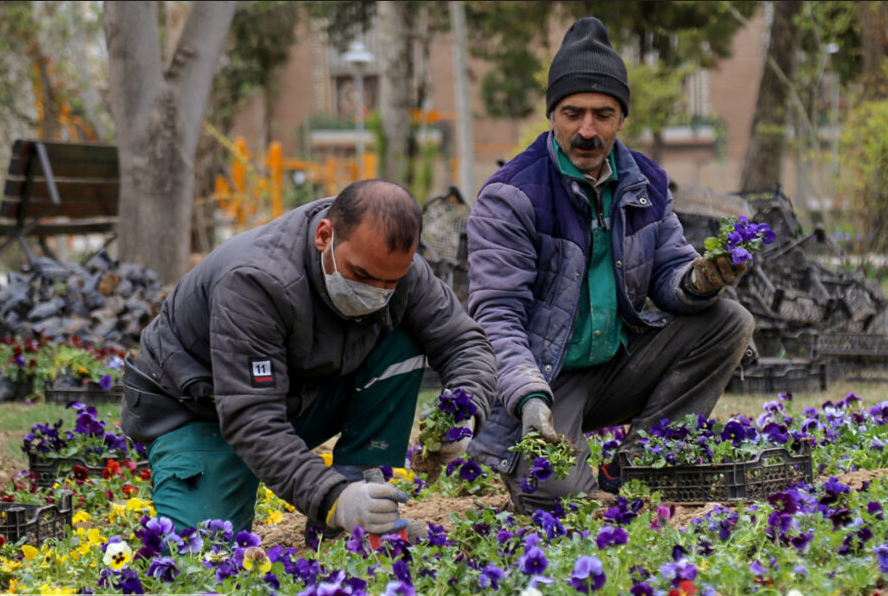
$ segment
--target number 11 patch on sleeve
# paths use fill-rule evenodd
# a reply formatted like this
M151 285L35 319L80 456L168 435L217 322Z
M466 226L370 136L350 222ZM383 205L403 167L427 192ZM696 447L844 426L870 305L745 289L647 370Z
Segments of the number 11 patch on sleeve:
M275 382L272 369L272 362L270 358L266 357L250 358L251 376L251 383L253 387L275 387Z

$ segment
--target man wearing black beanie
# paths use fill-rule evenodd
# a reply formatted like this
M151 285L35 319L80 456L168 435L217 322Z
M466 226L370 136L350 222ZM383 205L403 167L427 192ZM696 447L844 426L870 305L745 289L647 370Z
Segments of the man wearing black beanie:
M651 159L626 147L617 137L629 113L630 91L626 67L600 20L588 16L572 24L550 66L546 102L550 129L490 178L482 188L467 224L469 259L469 313L482 325L497 354L498 400L484 429L470 442L469 455L500 470L514 503L525 513L554 506L556 498L603 489L617 493L620 484L617 460L599 469L597 479L586 462L590 452L583 433L610 426L628 424L629 430L619 449L630 459L641 449L639 431L646 431L664 418L675 419L691 413L709 415L748 346L754 327L752 316L737 302L719 299L724 289L745 272L745 265L733 266L729 260L705 261L686 240L673 208L666 172ZM567 479L534 479L532 464L508 449L532 430L552 442L562 433L581 450Z

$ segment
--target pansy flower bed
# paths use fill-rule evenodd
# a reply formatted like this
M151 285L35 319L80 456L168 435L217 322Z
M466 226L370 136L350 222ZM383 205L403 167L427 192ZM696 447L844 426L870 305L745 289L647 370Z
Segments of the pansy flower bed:
M85 344L76 336L65 342L53 342L44 336L35 339L7 338L0 340L0 380L24 389L24 397L38 397L48 390L75 389L86 389L108 392L122 380L124 351L116 348Z
M105 421L99 419L96 408L77 402L73 402L66 407L73 409L77 414L73 429L63 429L63 420L52 423L34 424L30 432L24 436L22 450L28 456L31 479L40 486L50 486L55 480L56 476L71 473L76 477L100 474L106 475L110 461L121 462L124 467L134 470L141 466L132 460L137 459L141 462L146 459L145 446L134 442L123 434L118 428L109 428Z
M301 596L363 594L383 595L499 593L504 594L714 595L767 594L884 594L888 580L888 524L884 509L888 496L884 443L888 438L888 401L863 409L853 395L795 415L787 398L768 403L761 417L742 422L757 435L810 439L815 469L821 474L814 482L790 487L758 501L730 505L712 504L687 512L632 482L611 505L583 498L557 503L551 512L540 510L527 517L481 504L465 515L453 515L446 526L430 523L425 537L411 544L395 536L384 537L378 549L371 548L364 531L301 548L265 542L253 532L234 533L226 520L213 520L177 532L169 521L156 515L142 495L109 499L107 508L79 516L68 536L39 546L7 543L0 548L0 588L9 592L297 594ZM414 499L436 499L441 488L458 491L461 484L487 479L479 490L503 490L492 482L495 473L464 459L430 486L402 470L388 470L392 481L412 484ZM257 524L283 523L285 504L260 487ZM612 456L622 429L588 436L595 464ZM763 430L773 423L786 430ZM665 454L674 447L664 440Z

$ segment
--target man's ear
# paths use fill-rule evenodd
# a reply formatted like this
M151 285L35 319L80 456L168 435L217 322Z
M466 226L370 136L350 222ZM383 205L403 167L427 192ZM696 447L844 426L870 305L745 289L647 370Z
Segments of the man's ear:
M320 221L316 229L314 241L315 246L319 252L324 252L328 247L332 239L333 228L333 224L331 220L325 218Z

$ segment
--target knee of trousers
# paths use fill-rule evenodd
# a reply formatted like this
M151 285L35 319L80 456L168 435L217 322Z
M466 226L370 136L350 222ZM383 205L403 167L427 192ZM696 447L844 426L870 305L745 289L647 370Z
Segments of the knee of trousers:
M738 348L745 349L751 340L755 329L755 322L752 314L741 304L735 300L720 299L713 308L717 320L716 325L725 342Z

